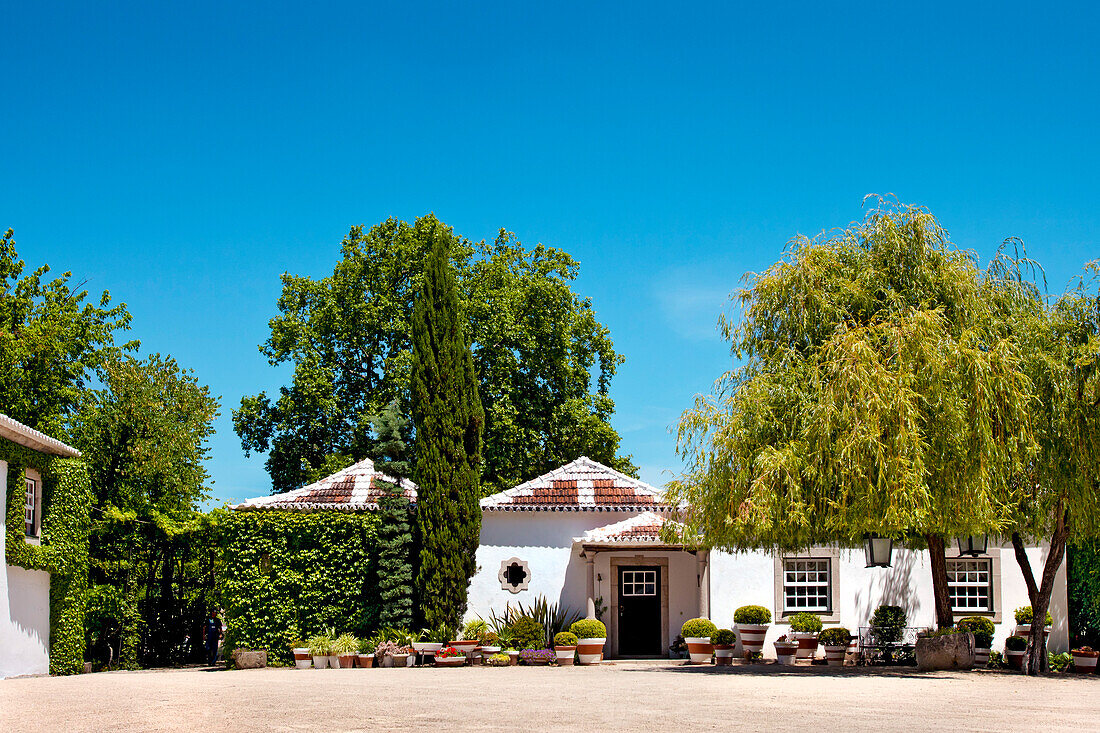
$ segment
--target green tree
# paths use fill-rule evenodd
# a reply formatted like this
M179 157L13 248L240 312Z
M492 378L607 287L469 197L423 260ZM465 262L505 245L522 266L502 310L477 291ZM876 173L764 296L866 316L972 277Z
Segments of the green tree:
M96 304L86 302L88 294L81 285L71 286L71 272L47 282L43 279L50 270L47 264L24 276L25 263L18 258L13 230L8 229L0 239L0 411L32 427L61 438L69 436L69 420L76 411L89 380L101 369L108 359L122 351L137 349L136 340L117 346L114 341L115 332L129 330L130 316L124 303L110 308L110 294L105 290Z
M1007 285L997 272L980 272L972 254L957 250L932 215L923 209L884 202L852 227L829 237L793 239L785 258L757 276L737 295L744 312L740 324L723 323L739 366L723 376L713 397L702 397L680 419L678 444L689 470L669 487L673 501L689 501L686 525L715 547L801 548L824 541L857 546L866 533L879 533L929 547L938 625L945 628L953 622L946 584L944 537L1006 528L1010 511L1005 499L1031 455L1031 396L1017 343L993 332L995 293Z
M378 568L378 585L381 604L379 622L382 627L410 628L412 624L413 548L413 539L410 518L411 506L400 483L408 478L410 471L405 437L409 431L409 422L400 412L399 405L396 400L374 419L373 425L377 447L375 467L396 481L386 484L386 492L379 501L380 522L377 532L379 553Z
M343 465L375 454L370 420L396 398L408 415L412 316L430 246L422 227L391 219L369 229L355 226L343 240L341 258L330 277L319 279L284 274L278 316L270 321L270 336L260 349L272 364L293 363L294 376L275 398L263 393L243 398L233 423L246 451L268 452L267 465L276 492L295 488L316 477L333 454ZM635 475L630 458L617 456L619 436L609 423L615 406L609 396L610 382L622 358L614 349L606 328L597 321L590 301L572 292L579 265L567 253L540 245L529 250L503 229L493 243L473 243L452 235L451 260L485 406L484 486L491 491L511 486L584 454Z
M1030 603L1038 620L1044 618L1049 607L1057 572L1066 554L1067 540L1082 541L1100 536L1100 290L1090 290L1083 279L1072 289L1049 305L1036 286L1023 279L1017 267L1010 269L1008 281L1018 285L1001 300L1006 332L1023 344L1024 368L1033 391L1032 410L1037 449L1033 460L1019 476L1008 499L1013 510L1010 525L1013 547L1028 590ZM1034 623L1028 642L1026 672L1034 675L1049 669L1043 624ZM1050 544L1037 580L1025 550L1025 543L1045 540ZM1091 262L1087 271L1100 273L1100 264Z
M481 513L479 482L484 415L478 393L478 385L450 261L453 233L433 217L420 218L415 225L432 245L413 316L411 382L413 417L417 438L414 477L418 485L417 524L420 553L415 586L424 625L433 629L444 624L457 629L465 612L469 581L476 570L475 554L479 543Z
M90 547L91 576L89 648L104 661L120 662L125 666L183 660L174 657L188 630L196 632L209 607L215 565L213 532L198 506L209 497L205 464L218 402L190 371L180 369L174 359L154 354L144 361L125 356L111 359L102 368L104 388L86 391L73 427L75 442L86 458L95 499Z

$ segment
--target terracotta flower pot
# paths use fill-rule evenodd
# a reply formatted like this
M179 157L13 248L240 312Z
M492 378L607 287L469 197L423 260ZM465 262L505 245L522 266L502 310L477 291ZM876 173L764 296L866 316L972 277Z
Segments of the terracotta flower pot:
M1089 674L1096 672L1098 665L1098 658L1100 658L1100 652L1094 651L1071 651L1073 660L1074 672Z
M295 662L295 667L299 669L307 669L311 667L312 659L308 648L293 648L292 651Z
M798 643L791 641L782 642L776 641L774 645L776 651L778 664L785 665L794 665L796 658L796 654L798 647Z
M750 653L762 653L769 624L742 624L738 623L736 625L737 634L742 646L742 651L746 656Z
M405 653L401 654L396 654L392 655L393 662L392 666L396 668L399 667L403 668L408 666L408 660L410 659L411 655Z
M793 632L792 635L798 644L798 648L796 652L796 659L805 660L813 660L819 645L817 633L811 632Z
M465 656L456 656L445 658L435 657L434 664L438 667L459 667L464 665L466 660Z
M556 661L559 666L573 666L576 652L577 646L573 645L555 645L554 649Z
M824 648L826 661L829 666L843 666L848 645L826 645Z
M374 656L371 654L358 654L357 657L358 666L361 668L372 668L374 665Z
M714 650L715 662L717 666L731 666L734 654L734 645L714 645Z
M709 637L685 637L685 643L687 644L691 663L699 664L706 664L710 663L713 652L713 645Z
M1005 656L1006 660L1011 668L1018 670L1022 670L1024 655L1025 657L1026 650L1021 650L1017 651L1013 650L1005 650Z
M519 650L510 650L505 652L508 656L509 660L509 666L517 666L519 659Z
M339 665L341 669L348 669L356 667L357 653L346 653L338 655Z
M458 641L449 641L447 645L465 653L466 659L472 663L478 646L479 645L477 640L462 640Z
M588 665L599 664L603 659L603 650L606 642L606 638L579 638L577 646L577 662L581 665Z

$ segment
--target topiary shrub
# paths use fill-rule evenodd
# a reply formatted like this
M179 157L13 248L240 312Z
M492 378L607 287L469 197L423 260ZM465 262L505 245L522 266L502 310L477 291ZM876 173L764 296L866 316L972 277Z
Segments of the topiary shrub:
M1024 651L1027 646L1027 638L1020 636L1011 636L1006 639L1005 645L1005 649L1009 651Z
M1015 611L1015 619L1017 624L1022 625L1029 625L1033 623L1034 615L1034 609L1030 606L1019 607ZM1046 625L1052 625L1053 619L1048 610L1046 617Z
M982 649L986 649L990 648L995 630L994 624L989 618L976 616L962 618L957 624L958 629L965 632L973 633L975 638L975 647Z
M772 622L772 616L771 611L765 607L757 605L747 605L738 608L734 614L734 622L738 624L768 624Z
M570 632L560 632L554 636L554 646L576 646L578 642L578 637L574 634Z
M710 638L716 633L717 629L716 625L708 619L702 618L696 618L686 621L682 626L681 633L686 638Z
M733 646L736 642L736 634L732 630L726 629L718 629L711 637L712 643L717 646Z
M907 624L907 614L901 606L887 605L880 605L872 616L870 624L878 641L884 643L897 642L901 640L903 631Z
M823 627L822 621L818 615L806 612L799 612L790 616L788 620L792 632L807 633L816 633L821 631Z
M519 649L539 649L543 648L545 633L544 627L533 619L527 616L518 616L509 627L513 638L514 645Z
M583 619L573 623L570 628L570 632L581 638L606 638L606 627L601 621L593 619Z
M847 646L851 640L851 633L846 627L831 627L822 631L819 635L819 642L825 646Z

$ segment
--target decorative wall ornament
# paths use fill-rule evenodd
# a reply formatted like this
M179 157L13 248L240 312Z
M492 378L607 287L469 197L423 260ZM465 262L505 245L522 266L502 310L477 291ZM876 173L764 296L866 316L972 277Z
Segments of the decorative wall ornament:
M514 557L502 561L498 577L503 589L515 594L528 589L531 573L527 561Z

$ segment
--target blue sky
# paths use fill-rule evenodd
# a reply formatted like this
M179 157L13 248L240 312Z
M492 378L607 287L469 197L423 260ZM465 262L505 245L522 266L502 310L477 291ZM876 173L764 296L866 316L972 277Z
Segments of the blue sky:
M730 363L714 321L743 275L774 263L790 236L843 225L860 217L862 196L877 191L930 207L959 244L987 258L1006 236L1020 236L1058 291L1099 251L1098 8L1093 4L904 4L730 4L636 3L617 9L570 3L345 3L105 3L5 3L4 73L0 79L0 227L13 227L23 259L67 271L127 303L144 350L172 354L224 399L210 466L218 501L269 493L262 457L244 458L228 415L243 394L275 390L287 377L259 355L284 271L323 276L337 260L339 240L351 225L433 212L465 236L481 240L505 226L524 240L565 248L582 263L577 291L590 297L626 360L612 387L623 444L649 481L661 484L678 465L669 426Z

